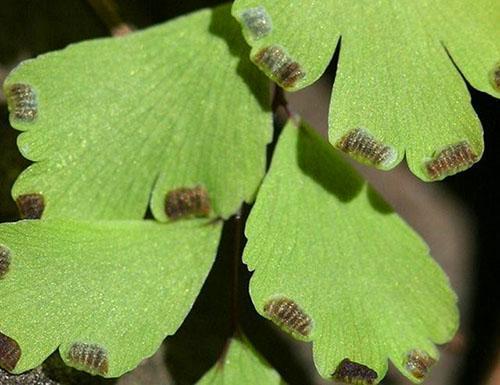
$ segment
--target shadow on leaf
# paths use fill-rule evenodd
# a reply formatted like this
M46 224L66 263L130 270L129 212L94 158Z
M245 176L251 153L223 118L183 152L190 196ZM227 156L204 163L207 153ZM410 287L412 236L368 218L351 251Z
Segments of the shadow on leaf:
M243 39L240 26L236 20L231 15L231 9L229 5L224 5L212 9L212 17L209 32L223 39L227 44L229 52L234 56L240 58L237 69L237 73L245 82L249 89L258 101L262 109L266 111L270 111L270 102L268 92L268 82L265 77L249 59L250 49Z
M383 214L390 214L394 213L394 209L386 202L372 186L368 186L367 191L367 196L370 203L372 207L380 213Z
M335 150L318 135L309 128L302 124L299 128L299 134L297 142L297 148L298 164L303 172L330 193L343 202L348 202L355 198L360 192L364 184L363 180L356 173L335 151Z

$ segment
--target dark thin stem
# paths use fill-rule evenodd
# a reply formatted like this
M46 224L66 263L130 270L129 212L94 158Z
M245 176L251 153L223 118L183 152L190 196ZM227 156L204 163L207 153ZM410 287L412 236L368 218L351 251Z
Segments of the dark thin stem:
M230 247L227 251L227 262L230 264L229 269L231 276L231 281L229 287L229 310L231 337L241 337L240 314L241 299L240 296L240 287L242 284L240 275L241 271L241 260L243 249L245 243L244 234L244 226L248 213L247 206L243 205L239 210L225 225L229 227L231 235ZM231 338L226 341L218 360L218 365L221 366L224 364L225 358L231 342Z
M231 327L237 337L240 333L239 320L240 309L239 308L239 282L240 284L239 269L241 264L243 236L243 221L247 218L243 218L243 209L242 207L233 219L234 223L233 254L231 259L232 267L232 281L231 304Z
M271 105L273 114L273 124L274 128L272 141L269 145L267 149L267 170L269 168L274 152L277 142L283 128L287 122L293 115L289 109L287 101L285 97L284 90L280 87L274 84L274 89L272 101Z
M240 288L248 285L249 276L244 274L247 270L242 265L241 261L243 250L246 240L244 234L244 229L251 206L243 205L235 216L230 219L230 224L232 236L231 255L230 259L232 276L231 281L230 306L231 328L233 336L237 338L241 336L241 328L240 315L244 300ZM288 103L286 99L282 88L275 86L271 105L273 114L273 123L274 129L273 140L269 145L267 151L267 161L268 169L280 134L285 124L292 115L288 107ZM230 340L228 340L223 349L218 361L219 365L223 365L225 357L229 348Z
M122 19L119 14L118 10L118 6L114 0L87 0L88 3L93 9L99 18L106 26L110 32L111 36L120 36L125 35L132 32L132 28L126 23Z

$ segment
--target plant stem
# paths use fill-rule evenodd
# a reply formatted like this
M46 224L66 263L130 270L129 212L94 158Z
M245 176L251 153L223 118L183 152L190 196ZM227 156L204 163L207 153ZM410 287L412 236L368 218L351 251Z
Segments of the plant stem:
M234 337L238 338L241 337L240 308L244 303L243 297L240 291L241 287L248 287L249 275L244 276L247 271L241 260L244 246L246 242L244 231L246 222L251 206L243 204L239 211L230 219L228 224L231 229L231 258L230 258L232 277L231 285L230 302L231 329ZM288 108L288 103L286 100L283 89L275 85L271 104L273 116L273 138L267 149L267 165L266 169L269 169L272 157L280 134L287 121L292 115ZM231 340L228 340L225 345L218 361L222 366Z
M246 217L243 213L244 208L242 206L233 219L233 228L234 232L233 245L233 254L231 260L232 280L231 303L231 328L234 332L235 336L240 336L239 316L240 312L239 290L240 279L239 274L239 270L241 262L243 239L244 235L243 232L244 230L243 221L246 221Z
M273 137L272 142L268 145L267 152L267 169L269 169L276 145L279 137L283 128L287 122L293 115L291 111L289 110L288 103L285 97L284 91L280 86L274 85L273 97L271 104L273 116Z
M87 0L88 3L93 9L101 21L105 24L109 31L112 36L122 36L127 34L133 31L132 27L123 21L119 14L118 10L118 6L114 0Z

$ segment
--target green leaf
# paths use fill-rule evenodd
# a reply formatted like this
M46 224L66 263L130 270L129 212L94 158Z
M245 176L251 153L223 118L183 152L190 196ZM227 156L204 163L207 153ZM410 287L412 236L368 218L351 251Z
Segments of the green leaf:
M58 347L65 362L69 365L108 377L116 377L133 368L145 357L152 355L166 336L174 333L186 316L201 288L215 257L221 228L220 223L209 224L204 220L193 220L170 224L161 224L150 221L75 221L55 220L25 221L0 225L0 245L9 250L10 264L7 272L0 281L0 336L5 335L19 344L21 353L19 362L10 362L17 373L36 367ZM78 361L86 350L92 351L86 364ZM5 366L5 356L0 356L0 365ZM0 337L0 352L6 351L2 345Z
M273 78L285 78L297 72L291 70L291 63L298 63L303 77L292 85L280 84L293 91L305 87L319 78L329 63L340 36L342 36L340 55L330 111L330 142L360 161L384 169L394 168L405 155L412 172L425 181L441 179L469 167L481 157L483 150L482 128L470 104L470 97L459 70L475 88L500 98L500 3L494 0L393 1L389 2L359 1L235 0L232 13L242 23L247 40L252 47L251 58ZM248 13L256 9L264 10L273 29L266 36L255 39L250 31L258 24L254 18L252 23L248 23ZM283 58L274 49L263 60L262 51L269 47L280 47L289 60Z
M258 354L253 348L248 341L241 341L233 338L230 342L229 347L223 362L218 362L196 385L229 385L233 384L244 385L276 385L285 384L281 380L279 374L268 365Z
M338 377L340 363L345 359L367 366L376 372L378 382L387 372L387 357L408 377L417 382L410 372L415 359L406 362L409 353L427 352L429 363L438 356L434 343L446 343L454 335L458 321L456 298L443 272L429 256L427 246L382 200L333 149L308 127L302 125L297 129L290 122L285 128L278 143L270 170L260 190L246 227L248 243L244 252L244 261L253 272L250 287L251 296L258 312L274 321L297 338L313 342L315 363L322 377L331 377L336 370ZM374 374L365 368L366 379Z
M36 162L21 175L13 189L14 199L25 194L40 193L45 199L44 218L59 217L111 219L138 219L144 215L149 201L155 218L165 222L165 198L168 191L184 187L203 186L208 192L212 207L212 216L228 217L245 201L252 201L265 170L266 146L271 137L271 119L266 107L268 94L267 81L252 64L241 60L249 50L240 35L238 25L230 15L229 6L203 10L121 38L107 38L79 43L25 62L10 74L3 87L8 97L12 125L25 132L19 137L19 147L24 156Z

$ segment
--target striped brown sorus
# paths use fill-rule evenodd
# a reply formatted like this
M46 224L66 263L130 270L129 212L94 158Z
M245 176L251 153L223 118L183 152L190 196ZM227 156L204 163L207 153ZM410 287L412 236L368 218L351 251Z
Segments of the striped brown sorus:
M185 218L194 216L201 217L205 217L209 215L211 210L211 205L207 190L199 185L192 188L188 188L184 187L169 191L166 195L165 202L165 212L168 218L176 220L175 219Z
M429 372L431 367L436 363L436 360L430 356L427 352L421 350L415 349L410 351L407 355L405 359L404 365L406 369L410 372L413 377L419 380L423 379L427 376Z
M67 355L70 362L75 365L83 368L91 373L95 374L106 375L109 369L109 361L107 351L102 347L96 344L92 344L77 342L70 347Z
M491 83L494 89L498 91L500 91L500 62L498 62L493 68L491 71L490 76Z
M379 141L365 129L357 128L350 131L336 143L336 147L342 151L350 155L363 160L375 166L381 165L390 166L391 161L395 160L395 150L391 147Z
M9 270L11 261L11 253L10 249L5 246L0 244L0 279L4 277L6 275Z
M313 327L313 321L311 317L305 313L303 309L300 308L296 302L288 298L282 297L270 299L264 306L264 313L272 320L279 325L284 327L289 330L305 337L308 337Z
M466 141L462 141L460 142L449 146L441 151L430 161L426 162L425 167L428 177L432 180L441 179L446 176L462 171L468 168L478 160L478 157Z
M43 195L36 193L30 193L21 195L16 198L16 204L17 204L21 219L41 219L42 215L45 208L45 201Z
M37 98L35 92L31 86L26 84L17 83L10 86L7 91L7 98L12 115L14 119L27 122L32 122L37 118L38 112L38 107Z
M341 381L348 384L361 385L370 385L374 384L378 376L378 374L372 369L365 365L352 361L346 358L340 362L332 376L336 380Z
M272 30L272 23L270 15L266 11L264 7L258 6L259 7L249 8L241 13L240 18L243 25L253 39L256 40L260 39L270 34Z
M291 58L281 46L273 45L261 49L252 57L255 64L281 86L285 88L293 88L299 80L305 77L305 72L300 64Z
M0 332L0 367L8 371L13 371L15 368L21 356L21 349L18 343L13 339Z

